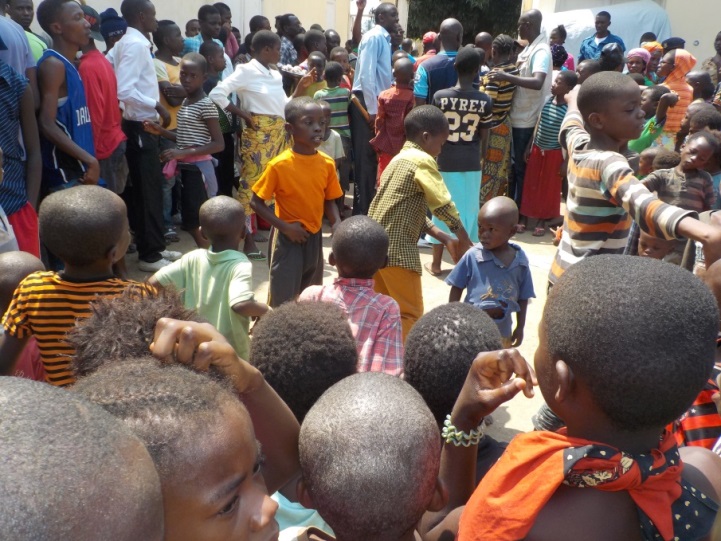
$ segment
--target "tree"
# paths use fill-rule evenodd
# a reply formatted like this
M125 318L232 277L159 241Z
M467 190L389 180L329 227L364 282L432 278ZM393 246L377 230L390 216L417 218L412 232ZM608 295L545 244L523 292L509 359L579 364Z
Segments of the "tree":
M472 43L477 32L486 31L495 36L501 33L505 33L515 37L517 33L517 23L521 9L521 0L409 0L409 13L407 35L419 37L428 31L437 31L441 21L447 18L457 18L464 26L464 43Z

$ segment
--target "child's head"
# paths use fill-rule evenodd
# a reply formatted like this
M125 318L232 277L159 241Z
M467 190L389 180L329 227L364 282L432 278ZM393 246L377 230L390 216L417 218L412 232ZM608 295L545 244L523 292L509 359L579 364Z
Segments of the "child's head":
M209 199L201 205L199 212L199 220L202 235L209 240L214 250L237 249L240 243L244 239L246 231L245 222L246 218L242 204L235 199L224 195L220 195Z
M338 62L333 61L329 61L326 65L323 74L325 80L328 88L336 88L341 84L344 73L344 69L342 65Z
M712 105L707 103L701 102L692 102L687 108L684 116L681 123L680 130L683 133L689 133L690 127L690 121L693 116L698 112L704 110L708 112L715 109Z
M268 30L258 30L253 36L251 43L252 56L259 62L264 65L273 64L277 64L280 59L280 39L277 34Z
M179 56L182 52L184 45L184 41L180 29L174 21L166 20L160 20L158 24L156 31L152 33L153 41L157 49L167 51L173 56Z
M328 29L324 32L326 39L326 43L328 50L339 47L341 42L341 38L339 33L332 29Z
M423 105L414 108L407 114L404 120L404 126L407 140L415 143L421 147L424 151L434 157L438 156L449 135L449 124L443 112L437 107L430 105Z
M86 19L79 3L72 0L42 0L37 9L37 20L42 29L54 40L60 39L65 42L80 48L88 44L90 37L90 24Z
M557 75L552 85L551 90L552 95L561 97L566 95L576 86L578 79L576 72L569 70L561 70Z
M111 539L119 541L147 540L158 541L163 540L163 508L160 482L152 461L142 442L117 420L99 407L66 390L21 378L3 377L0 381L0 450L4 458L0 463L0 474L6 487L0 496L3 508L0 518L0 538L7 540Z
M718 150L711 158L708 162L705 170L711 174L715 174L721 171L721 131L717 130L710 130L709 133L713 136L716 141L718 145Z
M645 116L640 106L641 98L641 92L639 87L632 79L621 73L611 71L598 73L588 78L581 86L577 99L578 107L583 117L586 126L591 136L601 134L616 141L620 144L636 138L640 135L643 129Z
M639 165L638 176L646 176L654 170L653 166L653 162L657 155L659 151L659 147L650 147L645 149L640 153L639 158Z
M507 61L512 53L514 45L514 41L513 38L505 34L500 34L493 39L491 50L491 58L494 64L496 64Z
M709 100L713 97L715 88L709 72L701 70L690 71L686 76L686 82L693 88L694 96L705 100Z
M84 185L52 193L44 199L39 210L39 227L41 240L48 250L62 260L66 265L81 267L105 261L110 265L121 259L125 255L130 239L126 207L122 199L111 191L97 186Z
M26 252L20 251L13 251L0 254L0 311L5 313L9 305L15 290L21 281L31 273L45 270L43 263L35 256Z
M331 125L330 127L332 111L329 101L321 100L316 101L320 106L323 112L325 119L325 129L323 139L326 140L329 138L331 130Z
M672 169L680 164L681 158L679 153L664 148L660 148L657 153L652 162L652 171L663 169Z
M149 345L153 342L156 325L158 320L165 317L182 321L205 321L193 310L185 307L180 293L172 288L163 288L152 294L146 292L141 294L133 288L128 288L117 298L98 297L91 304L91 316L79 322L67 335L67 341L74 347L73 368L76 376L83 377L95 371L102 365L110 361L122 361L129 358L139 358L149 355Z
M504 247L516 232L516 226L519 220L519 212L516 203L510 198L504 196L500 196L491 199L482 206L478 214L479 240L484 249L493 250Z
M408 59L408 55L403 51L399 49L393 52L391 59L392 64L393 66L397 60L401 59Z
M413 49L414 43L412 39L410 38L404 38L401 43L401 50L402 50L408 54L410 54Z
M660 98L671 91L667 87L659 85L653 85L655 86L648 87L642 90L641 97L641 107L644 112L646 120L652 118L656 113Z
M260 30L266 30L271 31L270 23L267 17L260 15L256 15L251 17L249 21L249 28L250 32L256 32Z
M194 94L200 90L202 91L203 84L207 78L208 65L205 57L198 53L188 53L181 60L179 68L179 75L180 83L188 95Z
M101 406L124 423L145 445L155 464L162 485L165 529L165 539L177 541L208 541L250 538L252 533L268 539L277 537L277 524L274 519L276 505L269 499L260 468L260 451L248 413L234 392L225 384L176 364L164 364L152 357L108 363L73 385L74 392Z
M706 131L700 131L688 136L681 149L681 160L679 166L682 171L694 171L705 168L708 163L719 150L719 144L716 138L710 133Z
M396 59L393 65L393 75L397 85L410 85L414 79L414 73L413 68L414 64L407 56Z
M358 215L344 220L339 226L332 238L332 250L329 256L330 264L336 266L340 277L346 278L371 279L377 271L386 266L388 255L389 238L386 230L375 221L365 216Z
M479 74L481 63L481 56L478 49L474 47L464 47L459 50L455 60L454 65L459 80L473 80Z
M598 73L602 71L601 66L598 60L587 59L582 61L578 64L576 68L576 72L578 77L578 84L583 84L590 76Z
M632 432L646 430L660 430L687 410L707 380L713 366L719 322L718 308L710 291L693 275L680 267L647 258L600 255L581 260L565 272L549 293L539 331L539 345L535 357L535 368L542 393L550 408L564 420L571 431L578 433L594 424L595 430ZM613 279L626 276L634 280Z
M645 80L646 80L644 75L639 73L627 73L628 77L633 80L636 84L642 87L642 91L646 88L645 85Z
M185 31L186 37L193 37L197 36L200 32L200 24L198 19L191 19L186 23L185 27Z
M560 70L563 66L568 58L568 54L566 50L563 45L557 44L553 44L550 48L551 48L552 64L554 70Z
M316 81L321 81L322 79L326 64L326 58L323 52L316 51L309 54L307 61L309 71L315 68L316 74Z
M299 450L302 480L298 487L301 503L316 509L332 528L338 539L398 540L412 531L426 510L436 510L444 505L437 479L440 462L440 434L433 417L422 398L410 385L398 378L383 373L367 372L349 377L330 388L311 409L302 425L299 440Z
M293 137L294 149L301 148L306 151L310 151L318 148L323 141L326 125L325 115L320 105L311 98L306 96L292 99L286 104L285 109L286 129Z
M649 234L642 230L640 232L638 244L638 255L642 257L646 257L654 259L661 260L674 251L677 241L674 239L669 240L649 235Z
M622 72L624 65L624 52L620 45L616 43L610 43L602 47L599 61L602 71L611 71Z
M315 52L320 52L325 57L328 51L326 39L325 35L322 31L311 29L305 33L303 44L309 54Z
M404 367L405 381L415 388L421 395L433 414L439 427L443 425L446 415L450 414L466 379L474 358L481 352L492 351L502 349L501 336L497 326L485 312L467 303L456 302L437 307L426 314L415 324L407 337L404 358Z
M330 52L330 60L338 63L342 66L344 75L350 73L351 65L350 67L349 56L348 51L343 47L334 47Z
M291 302L283 305L264 316L255 327L251 344L250 358L253 365L260 370L266 380L287 404L298 420L302 422L308 411L323 393L337 382L355 373L358 360L357 347L345 314L335 305L322 302Z
M209 71L216 74L222 72L225 68L224 48L211 39L202 43L198 52L206 59Z
M690 116L688 120L688 128L689 134L694 134L703 130L721 130L721 114L712 105L709 107L701 107ZM703 104L707 106L711 104Z

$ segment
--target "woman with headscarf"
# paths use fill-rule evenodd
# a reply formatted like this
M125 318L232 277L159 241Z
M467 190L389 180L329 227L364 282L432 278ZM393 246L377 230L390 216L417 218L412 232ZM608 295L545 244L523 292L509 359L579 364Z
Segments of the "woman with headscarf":
M659 83L656 72L659 62L663 55L663 46L659 41L643 42L640 46L652 55L647 63L647 67L645 75L655 84Z
M691 71L696 64L696 58L690 53L683 49L674 49L664 55L657 70L658 77L665 77L662 85L668 88L679 96L678 102L675 106L668 109L666 116L666 120L663 131L656 143L669 149L674 150L676 134L679 130L687 109L693 98L693 89L686 81L686 74Z
M651 58L651 54L645 48L634 48L626 53L626 66L629 74L635 73L640 74L644 77L644 82L645 86L653 86L654 83L647 77L646 72L647 66Z

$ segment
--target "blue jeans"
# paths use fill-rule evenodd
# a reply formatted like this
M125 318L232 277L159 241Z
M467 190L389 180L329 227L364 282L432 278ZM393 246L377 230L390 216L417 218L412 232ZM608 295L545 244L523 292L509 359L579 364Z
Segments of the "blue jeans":
M513 162L512 175L509 181L509 195L516 203L520 210L526 167L526 163L524 158L524 154L529 142L533 136L534 128L514 128L512 130L512 152Z

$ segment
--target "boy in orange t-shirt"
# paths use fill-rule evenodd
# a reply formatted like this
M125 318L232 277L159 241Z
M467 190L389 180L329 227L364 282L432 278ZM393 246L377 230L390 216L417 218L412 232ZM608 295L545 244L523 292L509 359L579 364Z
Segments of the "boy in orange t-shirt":
M262 176L253 187L251 206L256 213L274 227L270 264L269 305L275 307L294 299L306 286L322 284L322 220L325 213L333 229L341 222L335 200L344 195L338 180L334 160L316 150L324 140L326 118L320 105L308 97L292 99L285 107L286 129L293 138L293 146L271 160ZM275 197L275 214L265 203Z

